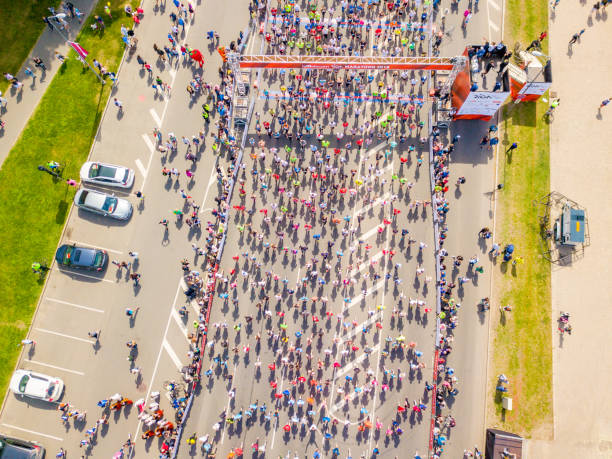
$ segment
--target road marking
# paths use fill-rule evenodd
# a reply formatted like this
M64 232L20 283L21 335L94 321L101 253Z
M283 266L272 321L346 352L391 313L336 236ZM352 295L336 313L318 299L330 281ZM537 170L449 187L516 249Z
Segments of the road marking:
M145 400L149 400L150 394L153 387L153 382L157 374L162 353L164 347L163 342L159 349L152 375L148 385L148 388ZM163 337L164 343L166 338L167 334L171 321L172 316L170 313L169 315ZM142 420L139 420L133 438L137 437L142 424ZM172 308L176 305L176 301L181 290L180 285L177 288L177 289L173 303Z
M365 269L370 267L372 262L376 262L377 261L383 256L383 252L381 251L375 255L368 259L367 262L365 260L359 267L359 268L352 270L349 274L350 277L353 277Z
M40 436L56 440L62 442L65 440L62 438L47 434L42 433L15 426L10 424L3 423L2 426L32 434L36 436Z
M146 134L142 134L142 137L145 143L151 152L152 152L155 150L155 146L148 135Z
M207 197L212 184L216 182L216 179L214 175L216 173L216 169L214 168L215 167L211 168L211 173L207 187L203 198L201 202L201 206L203 207L206 202Z
M333 377L336 379L338 379L342 376L351 371L364 360L370 355L364 352L348 364L344 366L337 371ZM379 343L371 349L375 352L379 349L381 344Z
M354 337L357 333L361 332L363 328L366 328L370 326L381 318L381 311L378 311L373 315L363 322L354 327L346 334L339 337L344 341L348 340Z
M237 381L236 377L237 371L238 368L236 364L234 364L233 375L232 381ZM224 437L226 429L227 423L224 423L223 429L222 432L222 437L220 442L222 445L224 441ZM228 397L228 401L227 406L225 411L226 413L230 413L230 406L232 399L231 397Z
M381 280L372 288L368 289L367 293L365 295L361 294L351 300L346 309L350 308L356 304L360 303L362 301L369 296L376 292L385 285L385 280Z
M182 333L188 341L189 342L187 330L182 320L177 311L173 308L172 311L172 316L180 329Z
M371 237L374 234L378 232L378 226L375 226L375 227L371 229L362 235L359 236L353 245L353 246L357 247L359 245L359 241L364 241Z
M62 300L46 297L45 299L49 301L62 304L71 306L77 308L94 312L101 313L103 314L105 311L100 309L84 306Z
M172 348L166 338L164 338L163 343L163 347L167 352L170 357L173 361L177 368L178 369L180 370L183 366L180 360L177 355Z
M499 32L500 28L494 23L491 21L489 21L489 27L491 27L495 32Z
M492 0L488 0L488 4L495 9L499 11L501 10L501 8L496 2Z
M115 284L115 282L101 277L97 277L81 273L73 272L69 272L65 270L59 270L59 267L58 270L68 276L80 276L85 278L92 279L99 281L102 281Z
M116 250L103 247L91 244L85 243L78 241L68 239L67 241L73 244L77 244L83 246L93 248L95 248L118 254L122 254L124 252Z
M172 77L174 79L177 73L178 72L174 69L170 69L169 72L169 73Z
M88 343L92 345L96 343L96 341L73 336L45 329L39 328L35 328L33 329L44 333L45 333L63 337L66 338L75 340Z
M186 291L188 290L188 286L184 278L185 277L181 277L179 283L180 288L184 291Z
M384 177L385 173L390 170L392 173L393 169L393 160L391 163L386 166L381 170L380 171L380 175L376 175L375 170L373 174L368 176L364 178L363 179L364 184L368 182L370 180L377 178L381 179L380 178Z
M141 174L145 177L147 176L147 169L146 171L140 159L136 159L135 162Z
M156 112L152 107L149 111L158 128L161 128L162 122L162 121Z
M78 375L83 376L86 374L85 373L74 370L67 369L62 367L56 366L33 360L25 359L24 360L24 361L30 363L41 366L51 368L62 371L75 374Z
M383 142L372 148L366 151L365 158L366 159L367 159L382 149L390 145L387 144L389 143Z

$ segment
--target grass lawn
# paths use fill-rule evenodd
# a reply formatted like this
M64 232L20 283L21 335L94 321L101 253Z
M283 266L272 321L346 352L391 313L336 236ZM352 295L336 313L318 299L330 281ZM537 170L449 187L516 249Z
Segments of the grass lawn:
M503 107L501 129L503 139L500 151L498 174L500 183L504 183L504 190L498 193L496 239L501 243L514 243L516 256L522 256L525 262L516 266L501 263L494 277L496 304L511 305L514 310L500 317L499 311L492 311L495 322L490 376L488 418L490 424L528 437L549 438L552 434L552 360L550 264L540 256L540 231L537 211L532 201L548 193L550 185L549 148L549 126L541 118L549 105L543 101L517 104L509 103ZM544 0L507 0L505 41L512 49L515 42L519 41L524 49L541 32L547 29L548 17L548 2ZM505 412L501 406L501 395L495 392L497 376L503 372L510 381L509 387L514 407L513 411ZM520 146L510 154L503 153L513 141ZM547 47L544 42L544 54Z
M60 0L36 1L38 0L0 0L0 9L2 17L2 27L0 27L0 41L3 45L3 49L0 55L0 71L3 73L7 72L15 75L20 68L46 26L42 20L42 16L47 16L51 14L47 7L52 6L58 7ZM0 91L4 92L8 86L8 82L3 77L0 83Z
M33 261L51 261L69 210L74 193L63 180L55 181L50 175L37 171L37 166L53 159L67 166L63 178L78 178L80 165L86 159L110 91L110 84L102 86L92 72L78 61L75 53L71 52L67 60L49 86L38 107L0 170L0 246L3 254L0 258L0 366L0 392L4 393L19 354L18 344L27 333L43 284L29 269ZM86 25L77 40L90 53L89 60L96 58L109 69L117 70L124 49L119 32L121 22L128 23L122 10L126 0L111 0L114 22L105 15L106 29L104 35L95 33ZM95 14L103 15L102 9L106 2L100 2ZM138 0L130 0L134 7Z

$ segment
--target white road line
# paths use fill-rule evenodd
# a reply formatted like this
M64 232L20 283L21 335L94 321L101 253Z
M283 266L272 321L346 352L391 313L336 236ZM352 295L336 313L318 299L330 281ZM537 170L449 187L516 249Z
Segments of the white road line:
M56 366L33 360L25 359L23 360L26 362L31 363L37 365L54 369L70 373L82 376L86 375L85 374L85 373L74 370L67 369L62 367Z
M115 284L115 282L111 280L105 279L101 277L97 277L81 273L65 271L66 270L61 270L58 268L59 271L68 276L78 276L99 281L101 281Z
M145 177L147 176L147 172L139 158L135 160L136 165L143 177Z
M209 193L210 187L211 189L212 184L216 182L216 179L214 175L216 173L216 169L212 166L210 176L208 184L203 198L201 202L201 207L203 207L206 202L207 197Z
M333 377L337 379L349 372L367 358L368 354L364 352L348 364L339 369ZM375 353L380 347L380 343L372 348Z
M162 122L162 121L155 110L152 107L149 111L158 128L161 128Z
M352 299L348 306L345 308L348 309L355 305L359 303L366 298L376 292L381 288L383 288L385 284L385 280L381 280L372 288L368 289L366 295L361 294L356 297Z
M184 278L185 277L181 277L179 283L180 288L184 291L186 291L188 290L188 286Z
M370 267L372 262L376 262L377 261L383 256L383 252L381 251L376 254L367 260L367 262L365 261L360 265L358 269L355 269L349 273L350 277L353 277L365 269Z
M180 370L183 366L179 358L170 345L168 341L164 338L163 343L162 342L163 347L167 352L171 359L172 359L178 370Z
M47 434L42 433L15 426L10 424L3 423L2 426L32 434L36 436L37 437L41 436L62 442L65 440L62 438Z
M238 368L236 364L234 364L233 375L232 381L237 381L236 377L237 371ZM224 425L222 431L222 437L220 442L222 445L224 441L224 437L226 429L227 423L224 423ZM232 398L231 399L228 395L228 401L225 412L230 414L230 406Z
M381 204L382 202L387 201L391 198L391 194L392 193L388 192L383 195L375 200L374 202L367 205L359 209L359 213L363 214L369 212L370 209L376 206Z
M365 155L364 155L366 160L367 159L382 149L390 145L387 144L389 143L383 142L372 148L368 150L367 151Z
M489 21L489 27L492 28L495 32L499 32L500 28L494 23L491 21Z
M373 180L376 178L382 178L386 172L390 170L392 173L393 169L393 160L392 162L383 168L380 175L373 174L363 178L363 180L364 184L368 182L369 180Z
M169 73L173 79L175 78L177 71L175 69L171 69L170 68Z
M34 330L49 334L55 335L58 336L83 342L90 344L95 344L95 340L86 339L65 334L62 333L49 330L40 328L34 328Z
M371 237L373 235L377 233L378 231L379 226L375 226L375 227L371 229L362 235L359 236L353 245L358 247L359 241L364 241Z
M123 252L121 251L116 250L103 247L91 244L85 243L78 241L68 239L67 241L73 244L75 244L87 247L95 248L118 254L123 254Z
M352 338L357 334L361 332L364 327L368 327L370 326L381 318L381 311L379 311L357 326L353 327L349 332L341 336L341 340L345 341Z
M164 349L163 342L158 352L153 372L150 381L148 385L148 390L146 395L145 400L149 400L150 394L153 387L153 383L157 374L158 369L163 349ZM163 338L164 342L168 331L171 321L172 316L169 314L166 327L164 333ZM137 438L142 423L139 419L136 430L132 438ZM173 303L172 308L176 305L177 298L181 290L180 285L177 288L177 289Z
M46 297L45 300L74 307L77 308L89 311L103 314L105 311L100 309L84 306L69 302L62 300Z
M183 322L177 311L173 308L172 311L172 316L182 333L189 342L188 335L186 327L185 327Z
M142 134L142 137L150 152L154 152L155 150L155 146L148 135L146 134Z
M492 0L488 0L488 4L495 9L499 11L501 10L501 8L496 2Z

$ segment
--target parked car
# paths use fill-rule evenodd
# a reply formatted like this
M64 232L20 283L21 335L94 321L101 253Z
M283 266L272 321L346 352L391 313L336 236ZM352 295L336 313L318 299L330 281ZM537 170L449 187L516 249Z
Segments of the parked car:
M32 442L10 437L0 434L0 459L42 459L45 455L45 448L34 442Z
M98 191L83 188L78 190L74 198L74 202L76 206L88 211L119 220L128 220L131 216L133 210L130 202L124 199Z
M55 259L60 266L93 271L102 271L106 268L108 261L108 255L106 251L93 248L81 247L73 245L64 244L57 249Z
M12 377L9 386L11 390L15 394L52 402L57 401L61 396L64 389L64 383L61 379L22 369L17 369Z
M85 162L81 168L80 173L81 180L84 182L122 188L129 188L133 185L134 179L134 171L128 168L104 163L92 162Z

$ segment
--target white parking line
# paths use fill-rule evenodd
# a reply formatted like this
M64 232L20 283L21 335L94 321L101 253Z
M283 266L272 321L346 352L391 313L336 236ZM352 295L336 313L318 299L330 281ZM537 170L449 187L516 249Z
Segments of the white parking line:
M170 357L172 359L178 370L180 370L183 366L179 358L170 345L168 341L164 338L163 343L163 347L166 351Z
M149 111L158 128L161 128L162 122L162 121L156 112L152 107Z
M41 436L62 442L65 440L62 438L47 434L42 433L15 426L10 424L3 423L2 426L32 434L37 437Z
M37 365L54 369L74 374L79 375L84 377L85 373L79 371L67 369L62 367L56 366L33 360L25 359L23 360L26 362L31 363Z
M147 172L139 158L135 160L136 165L143 177L145 177L147 176Z
M85 243L78 241L68 239L67 242L71 242L70 243L79 245L92 248L95 248L118 254L123 254L123 252L121 251L116 250L103 247L87 243Z
M59 267L58 269L59 271L68 276L73 276L82 277L95 280L97 281L101 281L115 284L115 282L111 280L105 279L101 277L97 277L81 273L64 271L65 270L59 270Z
M45 333L63 337L66 338L75 340L88 343L89 344L95 344L95 340L86 339L65 334L45 329L39 328L35 328L33 329L44 333Z
M105 311L103 310L85 306L80 305L62 300L46 297L45 299L49 301L74 307L77 308L90 311L93 312L102 313L102 315Z
M149 400L150 394L153 387L153 383L156 377L162 353L164 347L163 342L159 349L152 375L148 385L148 388L145 400ZM169 315L166 326L163 336L164 341L165 341L171 321L171 315ZM178 285L174 300L172 304L172 308L174 308L177 302L178 296L181 291L180 285ZM142 424L142 420L139 420L133 437L136 438L140 429Z
M154 152L155 150L155 146L148 135L146 134L142 134L142 137L150 152Z

